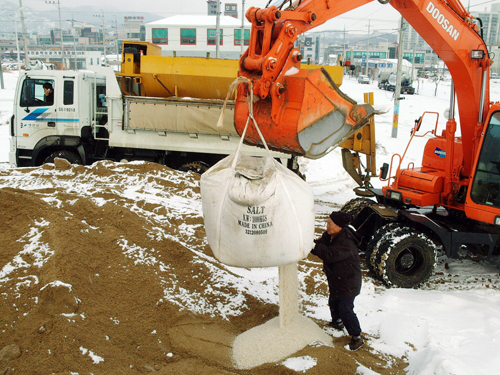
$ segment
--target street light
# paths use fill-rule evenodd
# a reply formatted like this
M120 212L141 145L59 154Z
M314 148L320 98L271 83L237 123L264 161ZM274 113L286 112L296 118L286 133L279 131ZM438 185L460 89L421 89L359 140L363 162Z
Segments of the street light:
M57 1L53 0L45 0L45 3L48 4L52 4L57 6L59 15L59 25L60 31L61 49L62 67L64 71L64 53L63 40L62 25L61 16L60 5L60 1L58 0Z

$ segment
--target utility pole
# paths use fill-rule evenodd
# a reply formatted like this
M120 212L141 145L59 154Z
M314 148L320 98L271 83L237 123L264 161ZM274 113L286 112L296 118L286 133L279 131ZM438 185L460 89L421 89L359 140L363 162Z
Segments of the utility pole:
M23 36L23 40L25 55L25 70L30 70L30 63L28 54L27 43L26 37L27 37L25 26L24 17L23 11L22 0L19 0L22 26Z
M367 53L366 62L365 71L365 75L368 75L368 67L369 55L369 51L370 33L370 21L369 19L368 27L368 31L367 48Z
M414 78L414 73L415 57L415 46L413 46L412 57L412 62L411 77L412 82Z
M392 138L397 138L399 114L400 101L401 83L402 69L404 32L405 22L403 17L401 17L400 28L399 32L398 55L397 74L395 91L394 112L393 119Z
M17 54L17 59L18 71L22 70L21 69L20 51L18 38L17 23L17 14L14 15L15 27L15 35Z
M243 55L244 51L244 27L245 9L245 0L242 0L242 8L241 13L242 11L241 20L241 37L240 41L241 47L241 55Z
M74 27L74 22L73 13L71 18L72 26L73 39L74 53L74 70L78 70L77 65L77 57L76 40L76 35Z
M98 17L102 18L102 43L103 49L104 63L106 63L106 55L104 39L105 30L104 17L104 12L101 8L102 15L94 15L94 17ZM97 42L98 44L98 41Z
M57 2L54 0L46 0L45 3L47 4L51 4L56 5L58 9L59 19L60 36L61 48L62 69L63 71L65 67L64 58L64 49L63 40L62 23L61 19L60 2L61 1L57 0Z
M102 26L102 42L103 46L104 62L106 65L107 61L106 55L105 42L105 23L104 16L104 12L101 8L102 16L102 21L103 25Z
M216 19L216 58L219 58L219 54L220 34L220 0L217 0Z
M118 38L118 29L116 15L114 15L115 21L115 29L116 35L115 46L116 50L117 66L117 70L120 71L121 65L121 60L119 55Z
M343 37L343 56L344 62L347 60L346 55L346 35L345 26L344 24ZM345 69L344 67L344 69L343 72Z
M4 85L3 68L1 62L0 64L0 89L4 90Z

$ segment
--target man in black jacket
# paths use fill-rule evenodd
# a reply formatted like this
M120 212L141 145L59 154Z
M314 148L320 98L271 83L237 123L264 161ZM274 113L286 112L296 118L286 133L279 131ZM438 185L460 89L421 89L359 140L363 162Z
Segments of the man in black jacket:
M347 213L340 211L331 213L327 223L327 230L320 239L315 240L316 245L311 253L323 260L325 273L327 277L330 295L329 300L332 322L328 325L343 331L344 325L351 337L349 345L350 350L356 350L363 346L364 342L361 336L361 330L359 322L354 310L354 299L360 293L362 281L360 261L357 247L361 242L361 237L349 223L352 221L352 216Z
M53 105L54 101L54 92L52 84L48 82L47 82L43 84L44 93L45 97L44 101L46 105Z

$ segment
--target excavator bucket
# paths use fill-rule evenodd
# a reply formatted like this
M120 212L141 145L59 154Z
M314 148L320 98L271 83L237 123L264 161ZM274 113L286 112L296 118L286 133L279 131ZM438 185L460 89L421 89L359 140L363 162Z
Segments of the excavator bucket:
M285 76L283 83L285 90L278 96L269 96L254 103L253 114L267 144L270 149L287 153L291 153L313 159L322 157L331 149L337 146L356 131L368 123L375 112L372 106L368 104L359 105L353 100L341 92L326 70L322 69L311 70L303 69L298 69ZM235 125L239 135L243 131L249 115L248 98L248 85L240 84L235 113ZM244 141L251 145L263 146L255 127L250 126Z

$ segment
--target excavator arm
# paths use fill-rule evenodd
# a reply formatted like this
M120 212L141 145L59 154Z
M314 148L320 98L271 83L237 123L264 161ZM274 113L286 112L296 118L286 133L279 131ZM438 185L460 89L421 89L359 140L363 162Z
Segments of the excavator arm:
M270 149L318 159L367 123L374 113L373 106L365 104L359 105L340 91L326 71L320 69L311 71L301 68L301 53L294 45L298 35L323 23L327 20L352 9L351 3L335 9L332 1L299 1L285 10L281 10L274 6L263 9L249 8L246 15L252 26L249 47L240 59L239 75L247 77L252 81L254 101L253 113ZM250 93L248 84L239 85L235 113L235 123L237 130L241 135L249 114L248 104ZM245 138L246 143L261 145L260 137L255 129L250 127ZM358 7L369 2L365 0L354 0ZM317 15L328 11L329 17Z
M239 75L249 78L253 83L254 115L271 148L314 158L319 157L367 123L374 112L371 106L359 105L341 93L325 72L317 71L308 72L300 68L301 54L293 45L299 35L335 17L369 3L374 0L297 0L285 9L273 5L263 9L249 8L246 15L252 26L249 47L239 60ZM473 150L464 154L462 175L469 176L478 135L482 126L485 109L489 102L489 67L491 63L485 43L478 33L478 28L459 0L392 0L388 3L399 12L426 41L446 64L453 77L459 108L460 124L464 150ZM235 118L237 130L241 133L248 115L249 84L241 84L238 90ZM256 132L249 131L245 140L249 143L259 144L260 140ZM278 3L290 4L286 1Z

